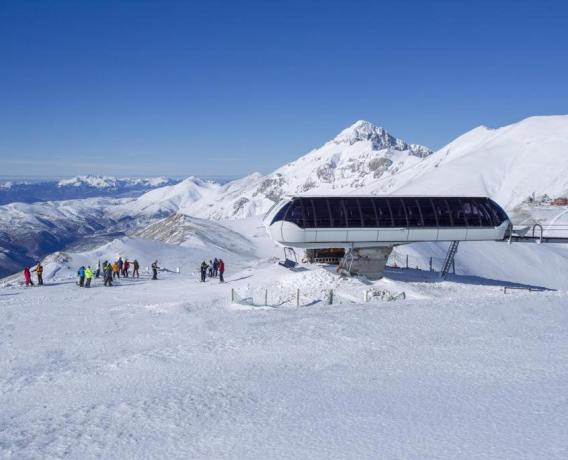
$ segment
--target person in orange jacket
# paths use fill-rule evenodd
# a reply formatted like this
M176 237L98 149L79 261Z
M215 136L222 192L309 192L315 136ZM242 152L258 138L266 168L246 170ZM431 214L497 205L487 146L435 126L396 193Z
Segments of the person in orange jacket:
M37 276L38 285L42 286L43 284L43 266L42 266L40 261L38 261L36 266L32 271L32 272L36 272Z
M115 261L112 265L112 274L113 278L120 277L119 270L119 266L118 262Z

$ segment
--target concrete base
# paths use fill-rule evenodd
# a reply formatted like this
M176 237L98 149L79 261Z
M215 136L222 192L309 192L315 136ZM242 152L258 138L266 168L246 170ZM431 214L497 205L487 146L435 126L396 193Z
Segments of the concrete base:
M353 276L362 275L372 280L382 279L387 261L392 251L393 246L386 247L364 248L347 249L345 257L340 260L340 272L347 275Z

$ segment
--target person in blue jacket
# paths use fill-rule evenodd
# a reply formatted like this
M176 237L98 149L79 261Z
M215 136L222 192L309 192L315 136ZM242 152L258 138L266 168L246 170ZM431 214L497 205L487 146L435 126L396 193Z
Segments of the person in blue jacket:
M83 266L81 266L78 271L77 273L79 277L79 284L78 282L79 287L84 287L85 275L85 267Z

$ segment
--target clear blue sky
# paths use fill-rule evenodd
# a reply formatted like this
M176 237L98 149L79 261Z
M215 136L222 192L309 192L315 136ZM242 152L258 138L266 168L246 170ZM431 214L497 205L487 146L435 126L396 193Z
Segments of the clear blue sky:
M126 175L242 175L255 170L266 172L311 150L360 118L379 124L405 140L438 148L476 125L501 126L531 115L568 113L568 2L528 1L257 1L52 1L0 0L0 175L54 176L92 173Z

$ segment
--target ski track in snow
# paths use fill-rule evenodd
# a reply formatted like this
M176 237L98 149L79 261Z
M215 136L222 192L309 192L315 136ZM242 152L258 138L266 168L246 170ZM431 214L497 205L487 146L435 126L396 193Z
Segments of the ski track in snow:
M357 298L365 287L354 281L341 281L319 268L296 274L271 265L261 264L239 273L228 274L226 286L212 281L202 284L189 277L169 275L157 282L124 280L115 289L102 288L98 280L92 289L79 289L71 281L33 289L12 286L0 289L0 458L326 458L565 458L568 454L568 412L566 408L568 372L568 297L565 291L504 294L494 286L462 284L458 282L426 283L386 279L378 284L383 288L408 291L408 301L342 305L306 304L319 296L324 283L333 283L336 290ZM290 304L268 309L239 309L229 303L231 287L245 291L252 287L300 287L305 294L302 308Z

